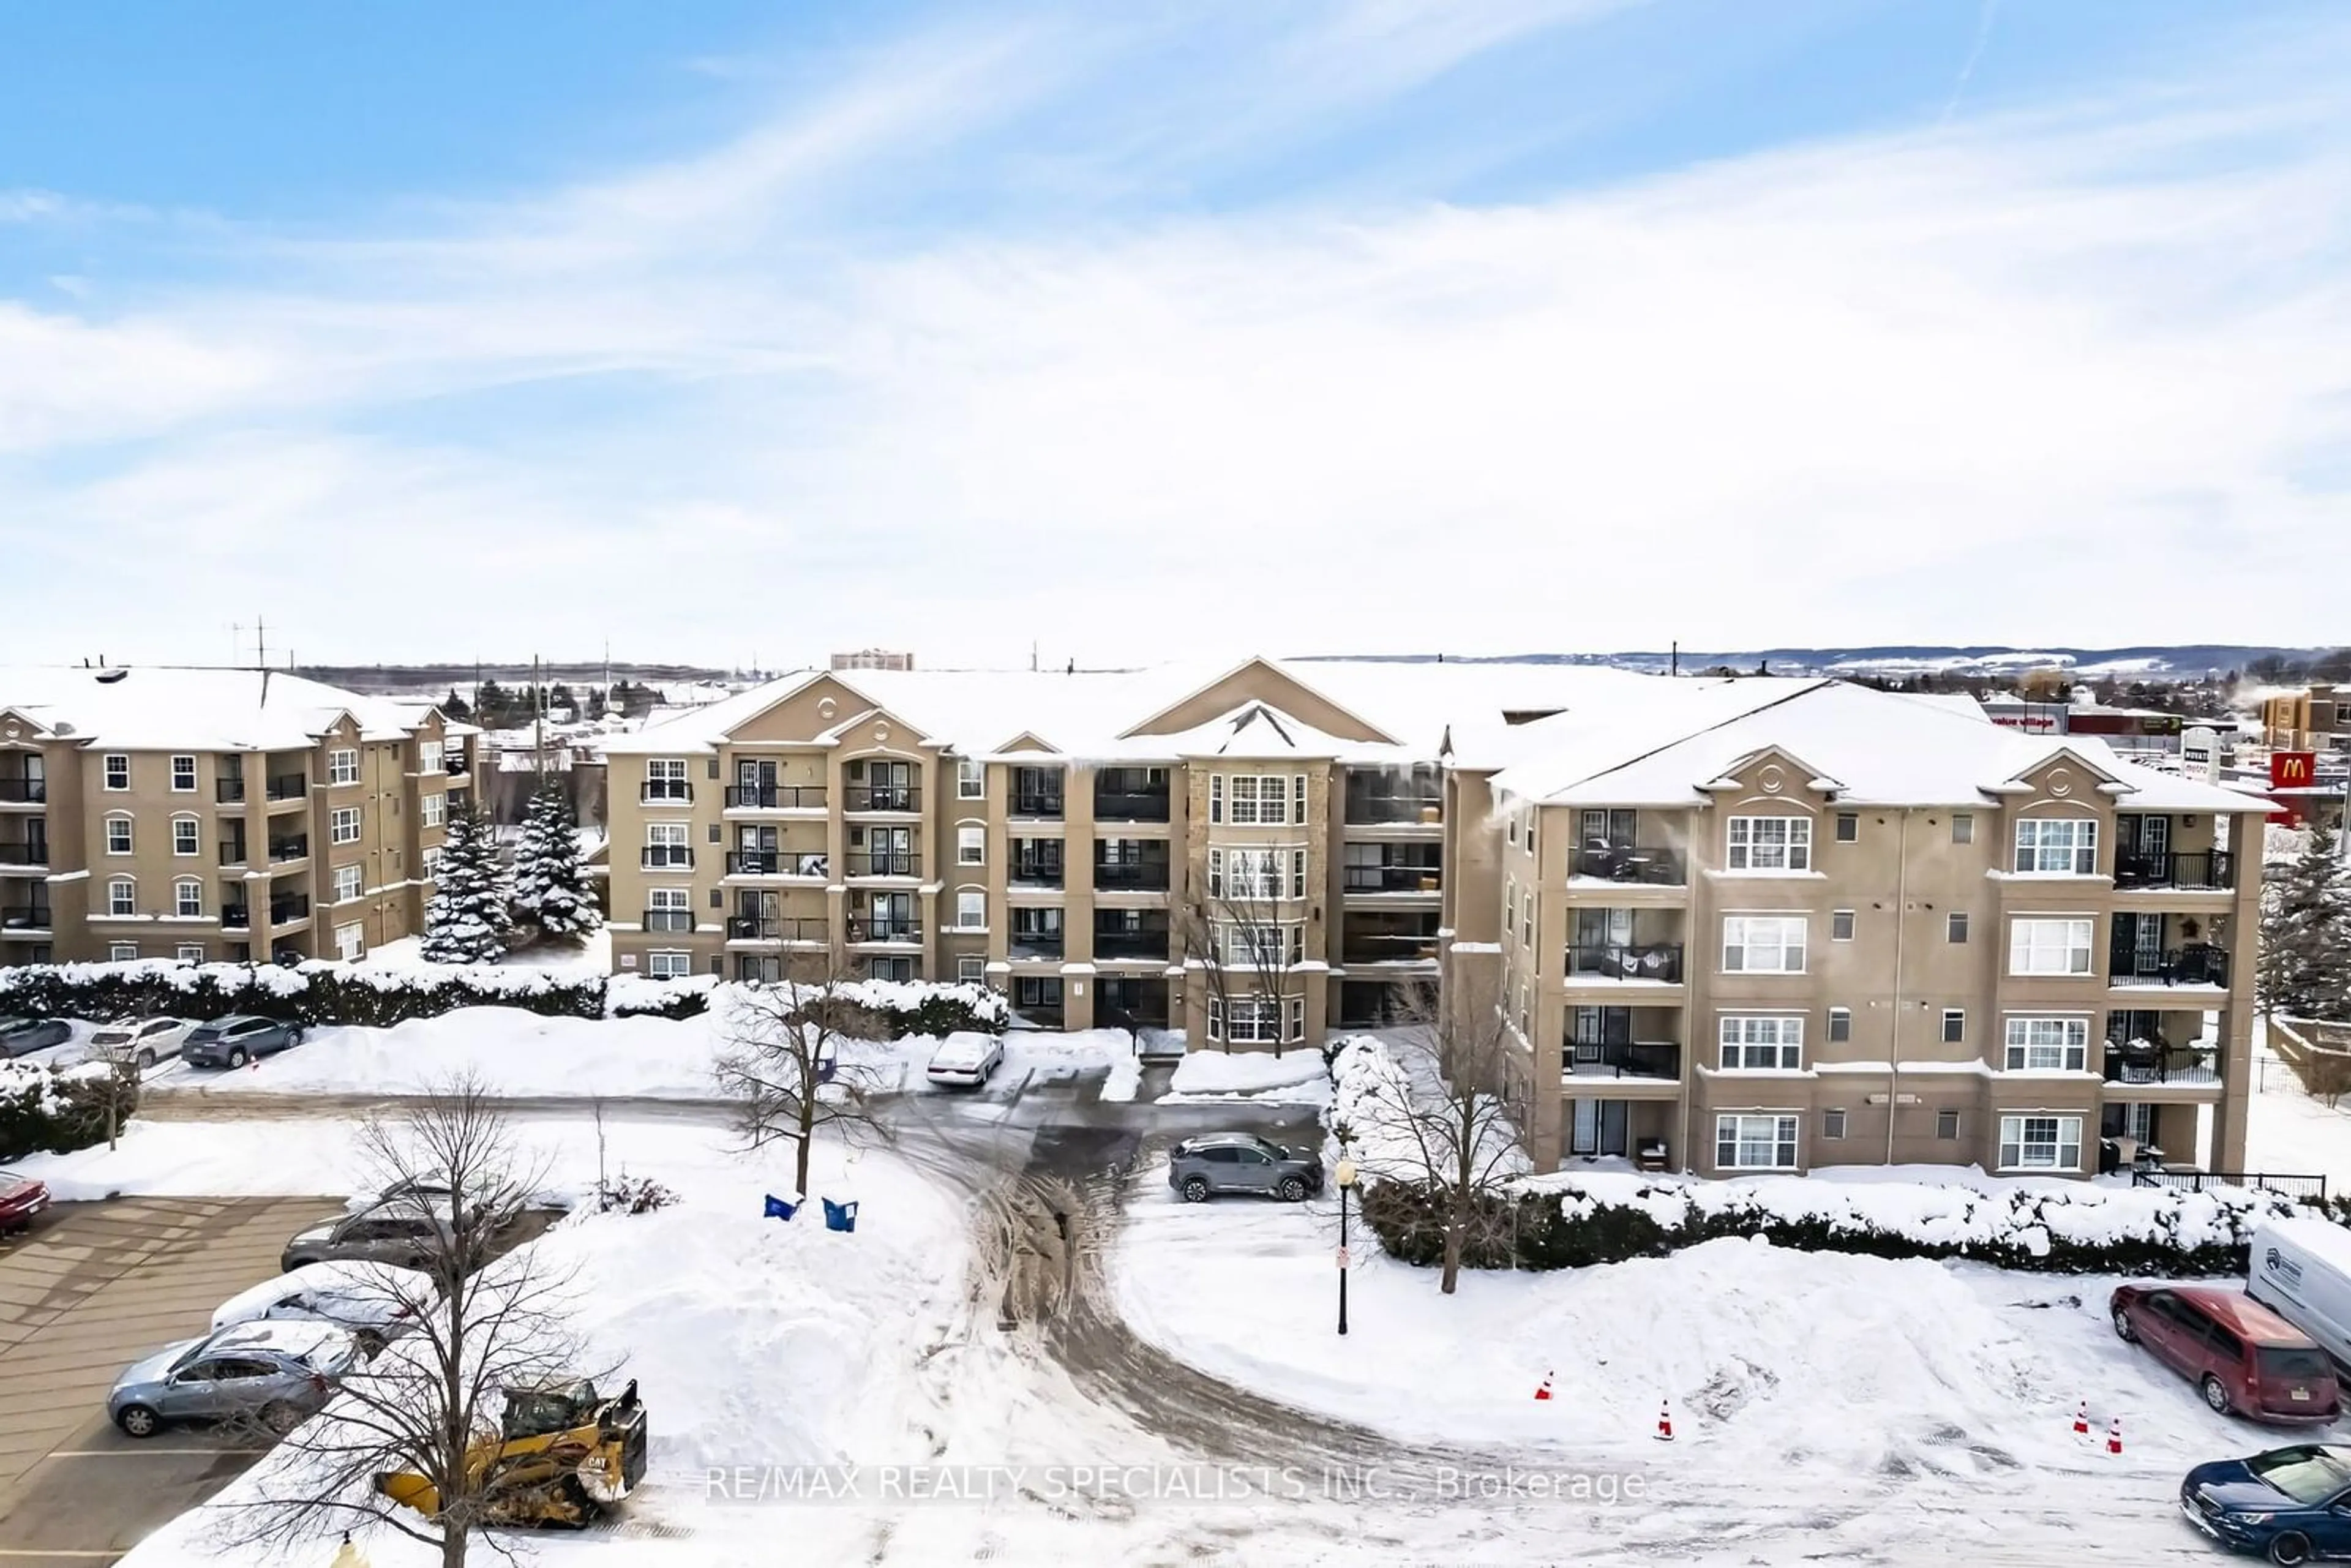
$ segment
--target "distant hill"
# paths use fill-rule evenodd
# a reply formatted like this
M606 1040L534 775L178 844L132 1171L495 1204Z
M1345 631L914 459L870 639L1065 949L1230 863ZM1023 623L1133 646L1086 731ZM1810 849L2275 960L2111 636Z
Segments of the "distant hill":
M2032 668L2066 667L2086 675L2200 675L2243 670L2249 663L2269 655L2289 660L2313 660L2333 650L2265 645L2190 644L2107 648L1905 645L1823 648L1781 647L1737 650L1681 650L1677 665L1686 673L1724 664L1745 671L1764 664L1774 673L1789 674L1940 674L2004 676ZM1531 653L1481 656L1423 653L1384 655L1333 654L1305 657L1364 659L1404 663L1438 662L1568 664L1662 672L1673 666L1677 657L1668 651L1626 651L1600 653Z

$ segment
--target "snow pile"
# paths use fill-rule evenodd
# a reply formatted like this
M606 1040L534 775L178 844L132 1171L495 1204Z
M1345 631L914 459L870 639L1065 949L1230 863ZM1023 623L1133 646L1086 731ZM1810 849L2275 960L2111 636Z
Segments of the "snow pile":
M113 1067L100 1061L57 1067L0 1060L0 1161L12 1161L38 1151L75 1149L104 1139L109 1102L115 1096Z
M1277 1056L1270 1052L1194 1051L1186 1054L1174 1071L1169 1092L1161 1097L1160 1103L1207 1103L1244 1102L1322 1105L1331 1100L1331 1075L1320 1052L1301 1049Z

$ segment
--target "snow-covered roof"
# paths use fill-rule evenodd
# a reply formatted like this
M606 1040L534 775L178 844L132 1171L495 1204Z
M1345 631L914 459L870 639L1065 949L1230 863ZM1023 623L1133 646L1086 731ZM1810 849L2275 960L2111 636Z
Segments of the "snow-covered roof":
M398 739L413 730L430 710L390 699L368 696L283 672L144 666L98 668L0 665L0 709L19 714L49 734L83 744L136 750L307 749L347 714L359 724L363 739Z
M2233 812L2262 809L2241 794L2128 762L2101 738L2083 736L2036 736L1991 724L1953 704L1825 679L1787 680L1761 677L1702 685L1664 682L1638 720L1573 713L1527 727L1525 760L1500 771L1492 781L1497 793L1550 803L1679 806L1698 803L1711 786L1770 750L1802 767L1818 788L1840 800L1889 805L1970 805L1993 799L2060 754L2074 758L2119 803L2134 810Z

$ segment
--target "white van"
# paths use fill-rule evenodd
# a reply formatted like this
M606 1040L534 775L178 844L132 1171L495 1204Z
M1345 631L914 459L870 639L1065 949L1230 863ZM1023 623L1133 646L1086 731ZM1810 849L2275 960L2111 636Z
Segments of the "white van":
M2307 1334L2339 1364L2351 1368L2351 1229L2325 1219L2297 1218L2262 1222L2255 1230L2250 1249L2248 1293Z

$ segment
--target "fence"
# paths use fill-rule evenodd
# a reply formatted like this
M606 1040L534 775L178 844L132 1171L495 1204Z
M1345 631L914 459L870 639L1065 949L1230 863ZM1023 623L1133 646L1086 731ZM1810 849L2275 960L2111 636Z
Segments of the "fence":
M2151 1170L2141 1169L2134 1172L2133 1186L2201 1192L2210 1187L2235 1187L2267 1190L2302 1201L2323 1202L2326 1196L2327 1178L2325 1175Z

